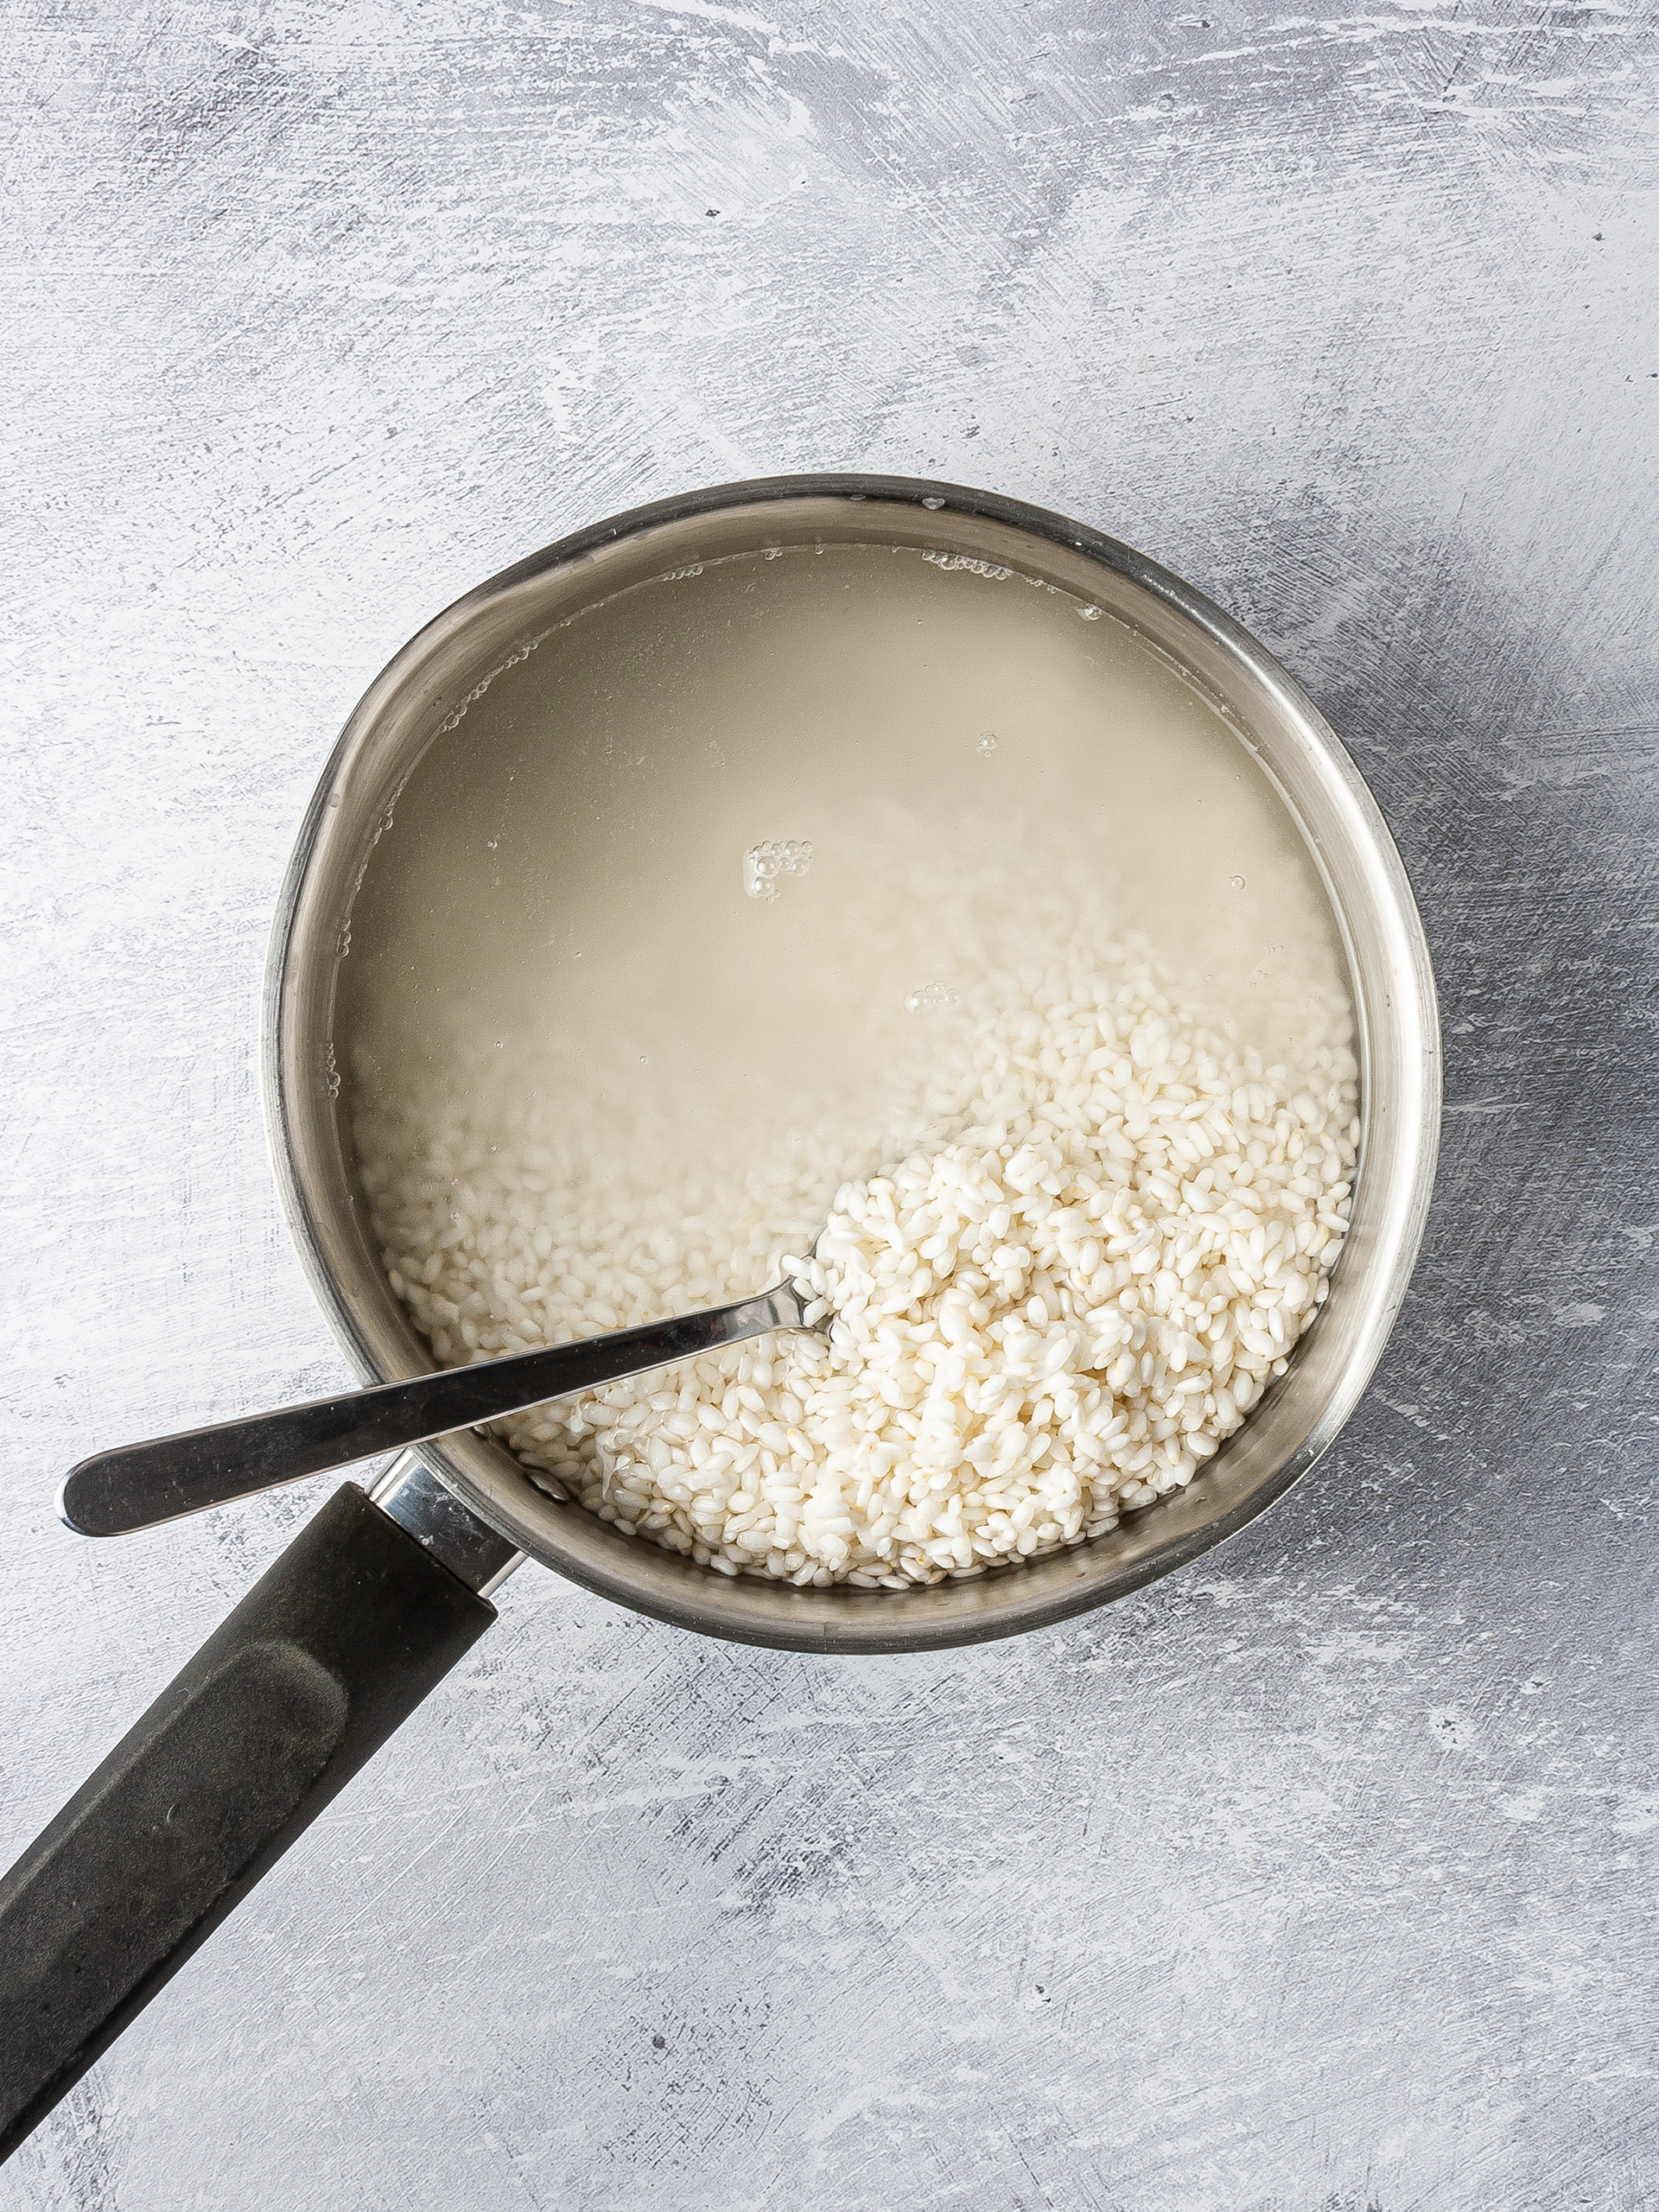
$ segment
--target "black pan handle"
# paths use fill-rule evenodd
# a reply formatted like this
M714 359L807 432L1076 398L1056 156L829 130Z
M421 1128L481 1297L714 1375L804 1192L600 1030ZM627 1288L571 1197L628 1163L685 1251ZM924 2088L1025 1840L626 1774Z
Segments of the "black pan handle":
M349 1483L312 1520L0 1883L0 2161L16 2148L497 1617L495 1611Z

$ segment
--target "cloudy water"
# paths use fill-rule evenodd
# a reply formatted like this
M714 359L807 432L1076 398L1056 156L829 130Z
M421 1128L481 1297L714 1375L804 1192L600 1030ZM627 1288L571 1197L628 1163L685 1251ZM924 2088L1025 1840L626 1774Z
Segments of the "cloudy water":
M721 1219L774 1164L798 1211L802 1147L813 1154L813 1207L905 1138L931 1064L1044 965L1085 965L1114 938L1135 932L1230 1039L1292 1064L1346 1020L1343 969L1323 888L1279 798L1205 693L1113 617L1044 583L911 550L840 545L739 556L628 589L551 631L438 736L406 782L356 899L334 1030L346 1128L372 1161L449 1145L461 1182L473 1154L506 1149L597 1192L593 1234L635 1230L643 1185L658 1224L690 1214L719 1243Z

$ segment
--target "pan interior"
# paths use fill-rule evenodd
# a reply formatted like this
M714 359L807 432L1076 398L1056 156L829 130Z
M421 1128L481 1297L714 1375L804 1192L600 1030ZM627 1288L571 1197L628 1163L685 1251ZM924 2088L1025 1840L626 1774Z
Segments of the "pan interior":
M1214 646L1124 578L1021 533L938 518L823 500L651 534L612 556L505 582L376 701L353 769L379 789L339 935L326 1046L339 1166L355 1222L353 1319L378 1369L412 1371L429 1360L387 1288L361 1167L386 1153L388 1120L402 1121L404 1169L466 1115L471 1137L587 1179L627 1228L649 1220L721 1243L757 1172L790 1162L776 1244L810 1238L842 1180L890 1157L930 1068L1033 954L1138 932L1217 1029L1269 1062L1290 1058L1350 996L1340 917L1261 724L1218 680ZM535 1547L582 1579L681 1618L690 1602L754 1635L756 1605L925 1605L971 1587L892 1596L737 1588L537 1495L556 1539ZM1103 1540L1126 1563L1222 1516L1227 1463L1258 1423L1286 1430L1271 1402L1192 1492ZM529 1488L499 1446L472 1439L444 1452L496 1503ZM998 1580L1076 1579L1081 1557L983 1578L982 1605ZM817 1640L780 1621L776 1641Z

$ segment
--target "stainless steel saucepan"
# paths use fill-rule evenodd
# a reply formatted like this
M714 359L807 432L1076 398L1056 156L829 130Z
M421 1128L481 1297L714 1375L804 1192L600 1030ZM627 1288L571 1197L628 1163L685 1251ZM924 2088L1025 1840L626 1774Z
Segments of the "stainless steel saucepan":
M1321 1316L1259 1408L1187 1489L1078 1548L978 1577L896 1594L728 1579L618 1530L538 1488L504 1446L474 1431L446 1437L395 1463L368 1491L349 1484L338 1491L0 1884L0 2156L8 2155L496 1617L487 1595L526 1556L612 1599L678 1626L752 1643L830 1653L880 1653L970 1643L1037 1627L1107 1602L1195 1557L1259 1515L1314 1463L1356 1406L1399 1310L1420 1242L1434 1171L1440 1106L1439 1030L1425 936L1397 851L1358 772L1308 698L1265 651L1200 593L1121 544L1072 521L990 493L906 480L825 474L732 485L650 505L575 534L484 584L442 614L394 657L347 721L305 818L276 919L266 992L264 1087L272 1149L287 1214L308 1274L348 1357L365 1383L416 1376L430 1364L365 1236L364 1203L338 1128L330 1032L341 931L378 830L408 772L469 691L530 632L665 570L765 545L877 542L1020 569L1094 602L1133 626L1217 698L1281 795L1319 866L1345 946L1357 1014L1363 1090L1361 1160L1348 1239Z

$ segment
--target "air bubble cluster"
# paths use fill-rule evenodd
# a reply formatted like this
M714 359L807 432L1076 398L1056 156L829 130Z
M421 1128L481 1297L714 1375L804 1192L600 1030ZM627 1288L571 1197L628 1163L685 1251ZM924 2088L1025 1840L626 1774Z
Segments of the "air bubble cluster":
M744 889L751 899L767 903L779 898L783 877L805 875L812 860L812 846L808 840L766 841L750 849L744 857Z
M961 1002L961 992L953 987L942 982L932 982L917 988L907 994L905 1003L906 1010L912 1013L938 1011L956 1007Z
M976 750L982 757L988 758L996 750L998 741L995 732L987 729L981 734L976 741Z

